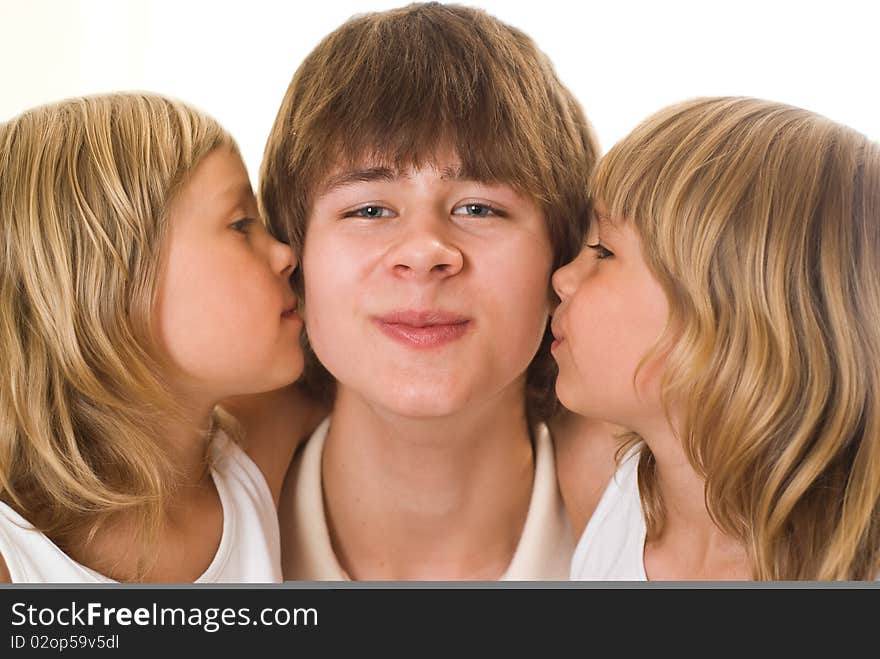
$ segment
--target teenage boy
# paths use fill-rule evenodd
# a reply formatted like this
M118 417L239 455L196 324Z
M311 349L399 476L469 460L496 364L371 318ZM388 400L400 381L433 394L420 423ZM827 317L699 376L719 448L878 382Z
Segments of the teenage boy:
M581 108L528 36L478 9L429 3L354 17L325 38L306 58L292 79L268 141L260 177L261 205L276 234L287 237L301 256L297 278L307 335L306 387L332 409L291 464L279 502L285 579L479 579L567 579L574 542L557 483L553 446L546 423L557 407L547 319L554 303L549 274L575 256L581 244L589 211L587 181L599 151Z

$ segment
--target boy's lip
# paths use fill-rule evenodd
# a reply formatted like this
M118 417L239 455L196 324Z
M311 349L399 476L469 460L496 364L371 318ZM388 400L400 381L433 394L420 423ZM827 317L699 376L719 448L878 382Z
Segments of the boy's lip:
M373 317L374 323L386 336L407 347L423 349L435 348L454 342L469 332L473 324L472 319L462 314L445 310L429 309L400 309Z
M470 318L458 313L443 310L427 309L423 310L407 309L400 309L376 316L376 320L384 323L405 325L418 328L432 326L461 324L469 322Z

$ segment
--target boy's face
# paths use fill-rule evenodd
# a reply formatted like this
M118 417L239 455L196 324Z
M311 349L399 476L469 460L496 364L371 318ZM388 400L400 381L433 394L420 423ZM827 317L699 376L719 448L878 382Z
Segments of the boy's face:
M340 389L385 412L411 417L444 416L475 408L500 395L524 387L525 371L541 343L549 312L548 284L553 255L543 213L535 202L506 185L481 183L460 178L457 158L448 155L419 170L397 172L364 163L361 168L334 171L317 191L309 216L303 258L306 297L305 320L310 341L318 357L338 381Z

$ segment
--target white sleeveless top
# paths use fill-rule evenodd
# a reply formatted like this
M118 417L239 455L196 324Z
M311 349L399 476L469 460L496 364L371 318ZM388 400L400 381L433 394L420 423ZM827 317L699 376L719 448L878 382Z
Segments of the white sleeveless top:
M279 529L275 504L267 483L259 468L236 443L221 432L213 440L211 474L221 502L223 514L223 528L220 542L212 562L195 583L281 582ZM13 582L48 583L115 583L113 580L73 560L51 541L5 503L0 502L0 553L4 558Z
M649 581L644 566L644 550L646 538L646 525L639 494L637 472L641 445L637 445L626 456L609 483L594 513L579 540L571 564L570 579L590 581ZM880 572L875 579L880 581Z
M283 515L285 580L323 580L346 581L350 578L340 564L332 546L324 508L321 465L324 445L330 425L329 416L316 429L292 465L293 487L288 486L285 497L290 497L288 513ZM554 449L547 426L541 423L535 431L535 471L531 500L520 539L511 561L501 580L566 580L574 547L573 534L559 489L556 475Z
M644 565L644 549L646 537L646 526L639 493L637 475L640 447L635 447L626 456L607 486L597 507L579 540L571 563L570 580L648 581Z

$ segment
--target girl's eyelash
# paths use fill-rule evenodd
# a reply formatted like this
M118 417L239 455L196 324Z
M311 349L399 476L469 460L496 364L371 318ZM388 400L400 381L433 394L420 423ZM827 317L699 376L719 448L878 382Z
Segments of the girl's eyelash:
M585 245L596 252L595 258L601 260L613 256L613 253L605 247L600 243L594 244L589 244Z
M255 221L254 218L248 217L243 217L236 221L229 226L234 230L243 233L247 233L247 230L251 224Z

